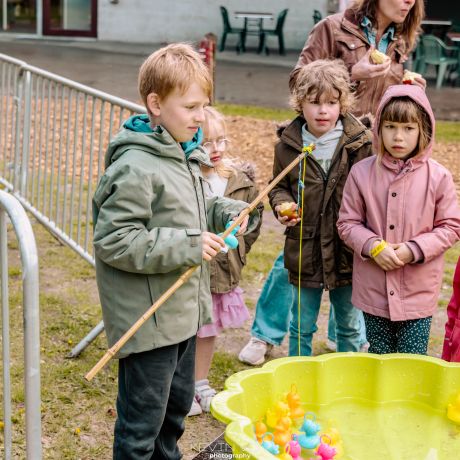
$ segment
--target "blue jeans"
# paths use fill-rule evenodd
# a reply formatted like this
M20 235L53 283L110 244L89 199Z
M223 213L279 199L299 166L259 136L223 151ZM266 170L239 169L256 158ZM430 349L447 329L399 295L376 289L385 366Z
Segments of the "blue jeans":
M288 331L291 318L291 306L293 302L295 287L289 283L288 276L288 271L284 267L284 253L282 250L276 259L270 272L264 284L256 306L256 311L255 316L251 330L251 336L262 340L273 345L280 345ZM328 324L328 338L335 342L336 340L336 326L332 307ZM364 320L361 311L359 311L360 323L360 346L366 343L366 333Z
M299 328L298 301L298 290L294 288L294 301L292 305L292 319L290 324L289 353L290 356L310 356L312 352L312 341L313 335L317 330L317 318L319 313L323 288L300 288L300 326ZM329 291L330 300L336 320L337 351L341 352L350 351L358 351L360 347L360 332L359 315L358 310L351 304L351 295L352 289L350 285L333 289Z
M332 342L336 342L336 326L334 312L333 308L330 308L329 312L328 331L328 339L332 341ZM360 348L367 343L366 331L365 320L364 322L363 312L360 310L358 310L360 330L360 335L359 342Z
M255 337L273 345L280 345L287 333L291 317L290 310L294 297L294 286L289 283L288 276L288 272L284 266L284 253L282 250L276 259L270 272L264 284L256 306L256 312L251 331L251 336Z

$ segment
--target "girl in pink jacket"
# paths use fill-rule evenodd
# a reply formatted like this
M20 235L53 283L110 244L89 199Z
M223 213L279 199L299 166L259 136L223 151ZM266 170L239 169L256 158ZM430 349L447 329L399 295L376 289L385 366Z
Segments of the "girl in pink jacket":
M432 315L436 309L443 272L443 253L460 239L460 210L457 204L456 190L450 172L431 158L435 127L433 112L424 91L414 85L394 85L385 92L376 114L373 145L376 155L365 159L353 166L346 182L337 225L340 237L354 250L352 303L364 313L370 352L382 354L396 352L426 354Z
M442 355L442 358L447 361L456 362L460 362L460 257L457 263L453 281L453 293L447 309L447 313L448 319L445 326L445 336Z

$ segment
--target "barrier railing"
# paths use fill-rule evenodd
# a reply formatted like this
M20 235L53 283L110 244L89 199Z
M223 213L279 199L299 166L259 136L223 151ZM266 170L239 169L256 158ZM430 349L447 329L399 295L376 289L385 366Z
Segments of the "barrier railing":
M0 259L1 281L2 335L3 398L3 418L4 422L3 451L6 460L14 458L12 450L12 439L13 435L12 421L11 386L10 370L11 366L10 345L10 317L8 279L8 258L7 225L9 219L18 239L22 268L23 290L24 365L25 411L25 424L26 456L27 460L40 460L42 456L41 435L41 406L40 383L40 345L38 259L34 235L29 219L19 201L9 194L0 189Z
M104 154L109 142L124 119L134 113L145 113L144 107L51 73L0 53L0 150L2 154L0 161L0 181L42 225L94 266L94 259L92 251L91 210L91 198L97 183L104 170ZM77 356L103 329L102 320L70 353L71 357Z

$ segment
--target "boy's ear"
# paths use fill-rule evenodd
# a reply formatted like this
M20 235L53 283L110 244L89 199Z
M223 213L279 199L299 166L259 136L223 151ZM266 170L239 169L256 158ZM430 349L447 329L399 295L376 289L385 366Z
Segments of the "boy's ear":
M147 97L147 108L150 113L157 117L160 116L160 99L157 93L149 93Z

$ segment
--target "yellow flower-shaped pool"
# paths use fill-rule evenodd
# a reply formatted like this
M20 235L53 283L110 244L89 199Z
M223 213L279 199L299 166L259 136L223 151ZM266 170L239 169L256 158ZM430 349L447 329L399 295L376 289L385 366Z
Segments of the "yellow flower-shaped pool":
M235 458L263 460L277 458L259 446L254 436L253 423L264 418L267 409L289 392L293 383L297 387L304 409L315 413L320 424L326 427L331 420L340 433L344 450L343 460L452 460L460 457L460 427L447 418L447 406L455 401L460 391L460 365L425 356L401 354L381 355L354 353L337 353L314 357L293 357L274 360L260 368L240 372L227 379L224 391L214 397L211 410L216 419L228 424L224 437L232 447Z

